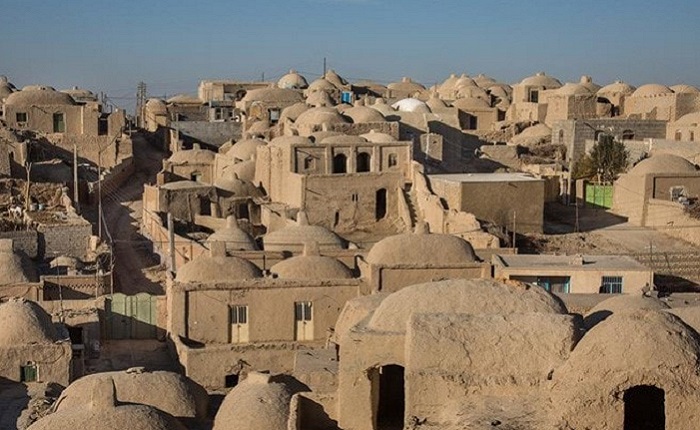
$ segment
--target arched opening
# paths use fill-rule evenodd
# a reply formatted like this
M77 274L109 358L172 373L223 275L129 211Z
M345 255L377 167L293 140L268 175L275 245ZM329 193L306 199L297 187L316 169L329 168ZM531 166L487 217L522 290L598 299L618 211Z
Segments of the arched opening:
M665 394L664 390L654 386L642 385L633 387L625 391L623 399L624 401L624 425L623 430L665 430Z
M370 172L371 168L371 155L365 152L361 152L357 154L357 167L356 172Z
M561 145L565 144L564 143L564 130L559 130L558 137L558 143Z
M377 221L381 220L386 216L387 210L387 190L383 188L376 191L376 197L375 216Z
M635 136L635 135L634 131L630 130L624 130L622 134L622 140L633 140Z
M375 403L374 407L376 423L375 428L380 429L403 429L405 410L405 394L404 367L397 365L386 365L371 370L370 375L373 391L372 398Z
M677 141L683 140L682 139L682 135L680 130L676 130L674 139Z
M345 154L339 153L341 154L336 154L333 158L333 173L346 173L347 171L347 158Z
M689 141L694 143L695 139L694 131L690 131L689 134Z

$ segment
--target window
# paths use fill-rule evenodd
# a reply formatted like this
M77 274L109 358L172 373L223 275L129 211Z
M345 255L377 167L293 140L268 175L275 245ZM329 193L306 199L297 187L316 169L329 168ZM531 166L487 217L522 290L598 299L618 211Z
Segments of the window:
M366 152L361 152L357 154L357 163L356 170L358 173L363 172L370 172L371 168L371 155Z
M340 154L336 154L333 158L333 173L346 173L347 171L347 156L341 153Z
M559 130L558 137L558 143L561 145L565 144L564 143L564 139L565 135L564 130ZM595 140L597 141L597 133L599 132L596 132L596 136Z
M359 194L357 193L353 193L351 196L351 200L354 202L358 202L359 198Z
M624 406L624 430L651 429L658 430L662 430L666 428L665 413L665 391L655 386L642 385L629 388L625 391L623 396Z
M622 293L623 282L623 278L620 276L603 276L599 292L603 294L618 294Z
M300 341L308 341L313 340L313 315L312 302L308 301L295 303L295 340Z
M223 115L222 110L221 108L215 108L214 115L216 121L218 121L223 119Z
M280 118L280 109L276 108L274 109L270 109L269 112L270 123L274 124L278 122Z
M231 331L230 335L231 343L245 343L249 341L248 309L248 305L234 305L230 307L230 323Z
M54 113L53 116L53 132L56 133L64 133L65 131L65 121L64 114L62 113Z
M16 115L16 122L19 123L27 123L28 119L28 116L26 112L17 112Z
M539 97L539 91L537 90L530 90L529 95L529 102L536 103L538 103Z
M383 188L376 191L375 219L378 221L382 219L386 216L387 212L387 190Z
M398 162L397 157L398 159L397 154L393 153L392 153L388 155L388 167L391 168L397 166Z
M694 142L695 138L694 140L694 131L690 131L689 134L689 141Z
M25 365L21 366L21 370L20 381L23 382L34 382L38 381L38 369L36 364L30 362Z
M537 277L537 285L552 293L570 293L570 277L558 277Z
M202 180L202 173L200 172L192 172L190 176L191 181L197 182L201 182Z
M307 156L304 160L303 164L304 168L304 170L314 170L315 168L315 161L314 157L310 156Z
M675 140L678 141L682 140L682 134L680 130L676 130L675 133Z

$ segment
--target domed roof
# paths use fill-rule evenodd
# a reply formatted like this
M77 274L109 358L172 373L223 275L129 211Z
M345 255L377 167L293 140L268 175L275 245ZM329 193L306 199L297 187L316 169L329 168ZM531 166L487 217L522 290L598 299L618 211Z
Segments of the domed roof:
M113 383L116 400L120 403L137 404L150 406L178 418L206 418L208 413L208 406L209 400L206 390L188 378L177 373L165 371L146 371L140 368L135 370L105 372L84 376L70 384L61 394L55 405L55 412L66 411L70 409L80 409L89 404L95 385L105 381Z
M399 111L407 112L424 113L431 113L430 108L422 101L415 98L407 98L400 100L393 104L391 107Z
M641 161L632 168L628 173L632 175L642 176L648 174L671 173L675 174L688 173L697 173L696 167L686 159L676 155L666 154L658 154Z
M527 86L542 87L546 89L556 89L562 86L561 82L555 78L547 75L543 72L540 72L524 79L520 83L520 85Z
M327 136L321 139L319 143L329 145L337 144L344 145L360 144L367 143L367 140L361 136L341 134L339 135L335 135Z
M20 298L16 298L0 304L0 345L4 348L32 344L50 344L60 340L50 316L37 303Z
M308 92L310 93L320 91L336 91L338 88L333 84L326 79L321 77L311 83L308 87Z
M19 254L14 253L12 240L5 239L0 241L0 287L5 286L9 286L13 284L18 284L38 281L36 270L32 262L28 259Z
M294 391L291 387L281 382L275 382L267 375L251 372L246 379L233 388L225 397L214 420L213 430L261 430L286 429L290 413L290 404Z
M257 245L251 236L239 227L238 222L235 216L228 216L226 220L226 227L216 231L206 239L208 244L215 242L225 242L227 251L239 250L250 251L258 249Z
M447 104L442 100L434 95L431 95L429 99L426 101L426 105L430 108L431 112L434 111L446 108Z
M378 111L369 107L356 105L347 109L343 110L343 115L350 118L353 123L363 123L382 122L386 122L386 120L382 114Z
M233 173L230 177L217 177L214 182L214 186L219 189L227 192L233 195L226 197L253 197L260 196L262 193L251 181L240 179L237 174Z
M373 105L367 106L378 111L386 117L390 115L395 115L396 111L393 107L387 104L383 98L378 98Z
M306 145L313 145L313 142L306 137L300 136L282 136L274 138L270 142L270 146L284 146L297 144Z
M5 83L0 83L0 99L4 99L10 95L14 92L14 90L9 84Z
M226 154L229 158L245 161L249 160L255 157L257 153L257 147L264 146L268 143L260 139L243 139L233 144Z
M316 91L309 94L305 102L308 106L315 107L331 107L336 105L335 101L331 98L328 92L322 91Z
M670 87L670 88L674 93L685 94L700 94L700 90L696 87L691 85L679 84L680 85L675 85Z
M369 132L361 135L359 135L369 142L374 143L390 143L395 142L398 140L387 134L378 132L374 130L370 130Z
M261 277L261 271L255 265L244 259L236 257L201 255L179 268L176 277L176 281L184 283L222 283L234 280L241 280L252 279Z
M475 81L466 75L462 74L455 83L454 87L455 91L465 87L478 87Z
M334 124L346 123L348 122L336 109L328 107L319 107L315 108L312 108L300 114L295 123L297 125L320 125L325 123Z
M273 88L261 88L249 90L243 98L242 102L254 102L258 101L263 102L277 102L294 103L303 101L303 97L301 93L291 89L272 87Z
M480 98L469 97L465 98L460 98L456 100L452 103L452 106L458 109L465 111L476 110L489 109L490 107L488 103Z
M251 183L255 180L255 176L256 162L253 160L247 160L238 162L229 167L225 175L223 175L224 178L233 180L238 179Z
M347 279L354 278L349 268L335 258L319 255L318 245L314 242L307 242L304 247L304 251L303 255L293 257L283 260L271 267L270 271L282 279L328 280L329 279Z
M366 259L370 264L390 266L417 265L424 267L447 267L453 265L461 265L477 261L473 248L469 242L459 237L447 234L431 234L426 232L427 227L423 224L418 224L415 233L406 233L387 237L376 243L367 255Z
M551 141L552 129L544 124L537 124L527 128L519 134L513 137L510 142L522 146L531 146L539 144L549 139Z
M488 92L493 96L499 98L503 100L510 100L510 96L512 91L509 87L499 85L495 85L488 88Z
M76 105L75 100L69 95L65 93L56 91L55 89L45 86L38 86L25 89L13 93L6 98L6 104L13 106L26 106L35 105L39 106L54 105Z
M70 95L74 100L79 101L97 101L97 97L92 91L85 89L80 88L74 85L72 88L60 91Z
M186 94L178 94L168 99L167 98L167 103L172 104L201 104L203 103L198 97Z
M674 123L675 125L696 126L700 123L700 111L696 112L689 113L681 117Z
M632 97L650 97L662 95L672 94L673 92L671 89L663 85L657 84L647 84L639 87L632 95Z
M146 110L155 114L167 114L167 108L166 104L163 100L155 98L151 98L146 102L145 106Z
M182 150L174 152L168 159L169 162L175 164L209 164L213 163L216 155L216 153L210 150L194 148L189 150Z
M246 130L246 134L251 135L259 134L263 134L270 130L271 127L268 121L258 120L253 122L249 124Z
M483 89L477 86L463 86L457 90L456 98L480 98L488 102L490 98L487 92Z
M460 78L455 74L453 73L444 81L438 86L437 90L441 93L445 93L453 91L457 82Z
M342 77L337 73L334 70L330 69L325 73L324 78L337 87L340 88L344 86L348 85L348 82Z
M309 109L309 105L303 102L299 102L285 108L281 111L280 118L281 123L286 119L293 121L297 121L296 120L300 114Z
M584 87L590 92L594 94L598 92L597 91L601 89L601 86L593 82L593 80L591 76L585 75L583 77L582 75L578 84L583 86Z
M390 90L398 91L410 94L411 95L425 91L426 89L423 85L413 81L409 77L404 77L398 82L394 82L387 85L387 88Z
M584 95L589 95L593 94L590 89L585 86L581 84L575 83L567 83L558 89L553 92L554 94L563 96Z
M635 92L635 87L632 86L620 80L618 80L613 83L605 86L598 90L597 95L605 95L620 94L629 95Z
M629 295L625 294L606 299L595 306L585 315L584 322L587 329L591 328L613 314L634 312L642 310L660 310L669 309L668 305L662 301L655 298L636 295Z
M306 242L312 241L318 244L319 249L324 250L343 249L343 241L336 234L322 226L309 225L307 215L301 210L297 216L297 225L289 225L281 229L267 233L263 238L264 249L267 251L280 251L301 252Z
M320 143L325 139L329 137L340 136L344 136L345 134L341 132L331 131L319 131L312 133L308 136L310 140L314 142L315 143Z
M380 331L397 332L404 332L411 315L415 313L458 313L480 315L486 314L537 313L564 314L566 310L561 301L543 289L519 283L504 283L488 279L454 279L444 281L432 282L405 287L385 298L378 307L369 321L368 328Z
M292 69L286 74L279 79L277 84L279 88L294 89L304 89L308 87L308 83L304 76L300 74L295 70Z
M489 76L482 74L480 74L473 78L473 80L476 84L478 86L485 89L491 87L494 83L498 82L495 79Z
M92 407L80 408L75 408L62 412L53 413L44 417L28 427L27 430L63 430L86 429L115 430L187 430L176 418L151 407L142 405L121 405L113 407L96 409Z

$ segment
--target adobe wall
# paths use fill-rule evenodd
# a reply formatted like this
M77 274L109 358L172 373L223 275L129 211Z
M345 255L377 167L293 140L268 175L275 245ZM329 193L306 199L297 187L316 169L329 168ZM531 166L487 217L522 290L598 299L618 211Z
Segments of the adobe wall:
M570 294L598 294L602 281L602 276L619 276L623 278L622 293L626 294L641 295L643 289L650 281L650 270L610 269L593 270L584 268L579 269L575 266L558 268L554 267L512 268L494 265L494 279L512 279L527 283L536 283L538 276L570 276Z
M77 105L62 105L46 106L48 105L37 106L5 105L5 116L8 126L19 129L27 129L50 134L54 132L53 114L64 113L65 131L66 134L83 134L82 114L83 106ZM26 126L21 126L16 122L16 113L27 113L27 119Z
M379 292L388 293L395 292L406 286L414 285L427 282L432 282L447 279L464 279L485 278L490 277L490 265L478 263L461 267L442 267L438 268L404 267L398 268L380 267L378 272L379 280Z
M48 344L37 344L6 346L0 347L0 376L15 382L21 382L21 367L31 361L37 364L37 381L42 382L54 382L66 387L71 382L70 373L72 352L70 342L65 341L60 343Z
M696 197L700 196L700 176L674 175L655 175L653 181L653 194L651 198L671 201L671 196L670 191L672 187L682 186L685 190L688 197Z
M644 212L647 199L650 197L652 177L648 176L642 177L626 174L622 174L615 182L613 186L613 206L611 210L613 213L627 217L631 224L640 226L644 225Z
M37 258L38 254L38 232L33 230L29 230L25 231L10 231L0 232L0 239L13 239L13 250L24 252L31 259Z
M665 234L691 243L700 246L700 220L691 217L686 214L683 206L677 203L665 200L652 199L648 202L646 221L645 226L656 230Z
M67 224L55 224L51 225L41 224L36 228L40 234L39 255L45 258L54 258L63 255L78 258L83 258L89 250L89 240L92 235L92 225L86 221L82 220L84 222Z
M222 122L196 121L172 121L169 126L179 134L179 139L189 142L199 142L214 147L220 147L229 140L233 139L237 141L241 139L242 135L242 123L230 121Z

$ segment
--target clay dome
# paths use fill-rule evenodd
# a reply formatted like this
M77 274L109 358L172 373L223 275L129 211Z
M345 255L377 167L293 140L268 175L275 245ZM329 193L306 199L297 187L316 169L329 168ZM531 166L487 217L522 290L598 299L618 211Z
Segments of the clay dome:
M512 91L509 87L499 85L495 85L488 88L488 92L493 96L499 98L503 100L510 100L510 96Z
M475 81L469 77L463 74L462 74L455 83L454 88L454 90L460 90L461 88L468 87L478 87Z
M345 134L341 132L331 131L318 131L308 135L309 139L315 143L320 143L324 140L329 137L342 136L346 135Z
M563 96L584 95L591 95L592 93L590 89L585 86L581 84L573 83L567 83L558 89L553 92L554 94Z
M51 87L39 86L12 93L6 99L6 105L11 106L27 106L34 105L38 106L71 105L76 105L75 100L69 95L65 93L57 91Z
M671 89L663 85L657 84L647 84L639 87L632 95L632 97L650 97L671 94L674 92Z
M299 116L295 122L296 125L320 125L325 123L334 124L346 123L348 122L336 109L328 107L316 107L308 110L299 115Z
M348 85L348 82L342 77L337 73L334 70L330 69L325 73L324 78L334 85L335 86L339 88Z
M285 119L288 119L292 121L296 121L296 120L300 114L309 109L309 105L303 102L299 102L285 108L281 111L280 118L280 122L284 122Z
M26 430L64 430L87 429L112 430L187 430L176 418L154 408L142 405L121 405L107 408L95 408L91 406L54 413L47 416L30 425Z
M478 86L485 89L490 87L497 82L495 79L489 76L482 74L480 74L473 78L473 80L476 84Z
M95 386L106 381L113 383L116 401L122 404L137 404L150 406L178 418L207 418L209 398L205 389L186 377L173 372L161 371L146 371L139 368L125 371L105 372L85 376L70 384L61 394L56 403L55 412L84 408L90 401Z
M367 255L366 260L371 264L388 266L417 265L423 267L445 267L453 265L461 265L477 261L475 253L470 243L462 238L447 234L433 234L425 232L425 226L419 224L416 228L417 233L406 233L387 237L376 243Z
M392 106L388 105L384 99L380 98L376 99L374 105L367 106L378 111L385 117L396 114L396 110Z
M270 130L270 125L267 121L259 120L251 123L245 131L247 135L252 136L259 134L264 134Z
M313 142L307 138L302 136L280 136L270 141L270 146L285 146L298 144L303 145L313 145Z
M240 250L247 251L257 250L258 249L257 245L251 236L239 227L238 222L235 216L229 216L226 220L226 227L216 231L206 239L208 244L215 242L225 242L227 251L236 251Z
M254 89L248 91L241 101L246 102L254 102L258 101L263 102L281 102L290 103L301 102L303 101L303 97L301 93L292 89L276 88L260 88Z
M322 77L312 82L308 87L308 92L311 93L321 91L336 91L338 88L333 84L326 79Z
M398 111L420 113L431 113L430 108L422 101L415 98L408 98L397 101L391 107Z
M335 101L331 97L328 92L322 91L316 91L309 94L305 102L306 105L313 107L331 107L336 105Z
M343 241L336 234L322 226L309 225L308 220L305 213L302 211L297 214L297 223L294 225L289 225L281 229L267 233L263 238L264 250L269 251L286 251L298 253L302 252L305 243L312 241L318 244L319 249L323 251L343 248Z
M481 98L468 97L466 98L460 98L454 101L452 104L453 107L467 112L473 110L481 110L490 108L489 104Z
M54 343L60 339L50 317L43 308L34 302L19 298L15 298L1 304L0 305L0 345L5 348L31 344L47 344Z
M674 93L681 94L696 94L694 95L700 94L700 90L696 87L689 85L679 84L681 85L675 85L670 87L670 88Z
M385 122L386 120L382 114L378 111L374 109L364 106L354 106L349 108L348 108L343 111L343 116L347 117L351 119L353 123L364 123L381 122Z
M628 174L633 175L641 176L649 174L671 173L674 174L690 173L694 174L697 173L696 166L684 158L675 155L667 154L658 154L646 159L642 160L631 169Z
M374 130L370 130L369 132L361 135L359 135L369 142L374 143L390 143L395 142L398 140L387 134L378 132Z
M486 90L476 86L463 86L457 90L456 98L478 98L482 99L486 101L490 101L490 97Z
M216 153L210 150L194 148L189 150L181 150L173 153L168 159L169 162L175 164L213 164Z
M398 91L411 94L411 95L425 91L427 89L422 85L413 81L408 77L404 77L398 82L394 82L387 85L388 90Z
M266 145L266 142L260 139L243 139L233 144L230 149L225 154L230 158L242 161L247 161L256 156L258 147Z
M379 331L396 332L404 332L411 315L415 313L457 313L481 315L486 314L539 313L562 314L566 313L566 309L560 300L543 289L518 283L504 283L488 279L455 279L446 281L432 282L406 287L386 297L377 308L368 323L368 328Z
M238 162L229 167L224 177L226 179L234 179L238 178L242 181L253 183L255 179L255 169L256 164L254 160L247 160Z
M308 83L306 79L300 74L295 70L292 69L286 74L279 79L277 84L279 88L292 89L304 89L308 87Z
M33 263L27 258L13 252L12 244L12 240L0 240L0 286L7 286L24 283L35 282L39 280Z
M176 281L184 283L221 283L236 280L241 280L252 279L261 277L261 271L255 265L244 259L236 257L201 255L179 268L176 277Z
M454 91L455 87L456 84L459 79L459 77L455 74L451 74L450 77L449 77L438 86L437 91L441 93L448 93L452 91Z
M61 92L65 93L71 96L74 100L79 101L98 101L97 97L92 91L75 86L66 90L62 90Z
M151 98L146 102L145 106L146 110L154 114L167 114L167 107L165 102L161 99Z
M238 197L242 198L247 197L256 197L261 195L263 193L250 181L240 179L237 174L233 173L231 177L217 177L214 182L214 186L219 189L226 192L226 197Z
M214 420L213 430L278 430L286 429L290 413L290 402L295 390L282 382L274 382L270 376L251 372L246 379L233 388L225 397Z
M658 311L670 308L668 305L662 301L655 298L624 294L606 299L595 306L585 315L584 322L587 329L589 329L607 318L611 315L618 313L625 313L634 312L642 310L651 310Z
M555 78L547 75L543 72L540 72L535 75L526 78L521 81L519 85L525 86L542 87L545 89L556 89L562 86L561 82Z
M9 84L5 83L0 83L0 100L4 99L10 95L14 92L14 90Z
M593 80L591 76L583 75L580 79L578 84L586 88L590 92L594 94L598 92L601 88L601 86L593 82Z
M546 142L551 139L552 132L551 128L544 124L537 124L527 128L519 134L513 137L510 142L517 145L526 146L533 146Z
M307 242L304 247L304 251L303 255L293 257L283 260L271 267L270 271L282 279L319 280L319 281L331 279L347 279L354 278L349 268L335 258L319 255L318 244Z
M597 95L605 95L620 94L629 95L634 93L635 89L636 88L622 81L618 80L613 83L605 86L598 90Z
M696 112L689 113L679 118L673 125L696 126L700 123L700 111Z
M426 101L426 104L432 112L437 111L441 109L447 108L447 104L442 100L434 95L430 95L432 96Z

